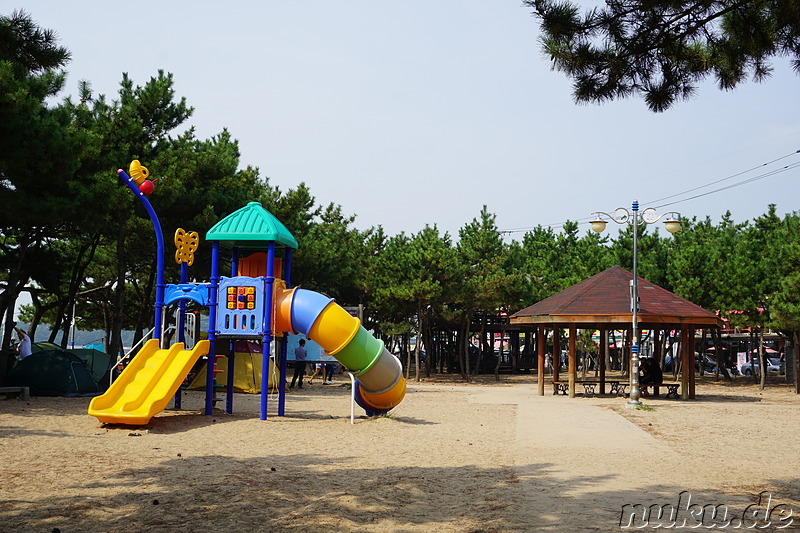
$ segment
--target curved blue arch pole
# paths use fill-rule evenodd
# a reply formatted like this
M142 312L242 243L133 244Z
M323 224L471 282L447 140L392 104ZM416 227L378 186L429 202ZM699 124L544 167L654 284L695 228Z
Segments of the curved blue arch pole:
M119 169L117 173L124 183L129 187L144 206L150 218L154 228L157 245L157 266L156 289L154 309L154 331L153 338L160 341L162 327L165 285L164 280L164 244L163 231L156 213L148 199L139 189L131 177L123 170Z

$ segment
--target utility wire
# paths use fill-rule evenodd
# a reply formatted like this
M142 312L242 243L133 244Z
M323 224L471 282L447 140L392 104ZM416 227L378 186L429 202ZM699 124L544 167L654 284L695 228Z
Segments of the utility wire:
M793 163L793 164L785 166L779 169L773 170L764 174L757 176L723 187L699 194L657 206L654 208L661 208L712 194L718 192L730 189L769 177L800 167L800 163Z
M655 206L654 208L659 209L712 194L730 189L769 177L800 167L800 163L793 163L783 167L722 187L703 193ZM657 202L685 195L740 176L772 164L795 155L800 154L800 149L796 151L754 167L691 189L654 200L650 202L644 202L650 205ZM511 234L530 230L539 227L554 229L559 229L563 227L564 223L498 230L499 234ZM579 224L590 221L592 217L586 217L576 220Z
M707 184L703 185L678 193L650 201L649 203L654 203L658 202L693 192L737 177L753 171L760 168L770 165L776 162L800 153L800 150L797 151L773 160L762 164L721 179L713 181ZM719 190L725 190L724 189L717 189Z

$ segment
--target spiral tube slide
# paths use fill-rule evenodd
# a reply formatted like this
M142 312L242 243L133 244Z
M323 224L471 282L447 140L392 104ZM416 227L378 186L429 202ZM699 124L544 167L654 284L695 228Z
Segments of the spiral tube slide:
M383 341L375 338L362 326L359 319L351 315L331 298L309 290L297 288L289 290L278 288L275 293L275 327L276 331L301 333L320 345L328 355L332 356L357 377L355 393L356 402L370 415L383 414L396 406L404 399L406 384L399 360L385 349Z

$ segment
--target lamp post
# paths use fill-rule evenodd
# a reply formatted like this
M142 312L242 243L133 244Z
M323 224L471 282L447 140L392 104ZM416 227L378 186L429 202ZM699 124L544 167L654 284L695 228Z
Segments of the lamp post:
M613 214L602 212L593 213L596 217L591 223L592 230L598 233L603 232L607 224L603 216L619 224L630 224L633 228L633 278L631 282L631 308L632 322L630 392L628 406L635 407L640 405L639 368L639 346L638 307L639 300L638 291L638 226L642 224L652 224L666 216L670 216L664 221L666 230L673 234L680 229L680 214L676 212L669 212L659 215L654 208L646 208L639 215L639 206L638 201L634 200L630 211L622 207L616 209Z

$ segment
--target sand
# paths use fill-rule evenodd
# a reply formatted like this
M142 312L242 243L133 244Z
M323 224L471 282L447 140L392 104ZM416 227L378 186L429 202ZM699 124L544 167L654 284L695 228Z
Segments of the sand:
M29 402L0 399L0 532L149 532L240 531L381 532L620 531L620 519L639 513L630 525L682 530L699 524L690 511L717 505L717 517L704 516L702 524L741 530L752 524L800 531L800 396L776 381L763 392L742 377L731 386L699 380L697 401L645 399L649 410L630 410L622 398L538 396L531 376L504 376L499 384L490 376L468 385L454 377L409 384L408 397L389 417L350 419L350 392L345 379L338 375L336 385L316 385L289 394L285 416L259 420L259 395L235 395L235 414L202 415L203 392L185 392L182 411L164 411L143 428L106 427L85 413L90 399L33 397ZM643 513L650 506L676 510L672 518Z

